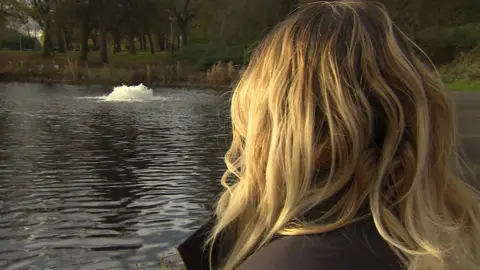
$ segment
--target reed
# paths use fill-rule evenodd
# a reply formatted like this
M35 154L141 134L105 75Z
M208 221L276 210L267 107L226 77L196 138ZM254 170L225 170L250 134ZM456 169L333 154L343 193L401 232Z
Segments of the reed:
M208 70L205 77L206 82L210 84L217 85L230 85L238 79L242 72L242 68L235 67L232 62L225 63L221 62L217 62L213 67Z

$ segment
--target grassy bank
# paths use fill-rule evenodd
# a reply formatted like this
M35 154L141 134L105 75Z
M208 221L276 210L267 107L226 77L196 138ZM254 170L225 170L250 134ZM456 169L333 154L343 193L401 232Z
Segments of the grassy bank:
M111 86L123 84L134 85L142 83L152 86L172 86L213 88L224 89L229 88L242 72L242 62L238 55L227 55L220 57L225 61L212 65L212 52L204 51L209 57L199 57L199 61L195 62L193 55L200 53L190 49L178 52L175 56L168 52L152 54L145 52L140 52L135 55L124 52L109 55L109 64L101 64L99 52L90 52L88 61L78 61L79 52L70 52L62 54L56 54L50 58L42 58L39 52L0 51L0 80L75 84L99 84ZM447 65L443 65L439 70L444 80L450 89L457 91L480 91L480 47L467 54L462 54L453 62Z

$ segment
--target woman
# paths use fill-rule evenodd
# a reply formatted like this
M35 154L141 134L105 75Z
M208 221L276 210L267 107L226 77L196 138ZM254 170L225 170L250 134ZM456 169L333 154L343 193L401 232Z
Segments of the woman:
M215 219L196 233L179 248L188 269L301 269L305 270L322 269L480 269L480 211L476 193L462 179L457 152L458 139L453 106L434 66L420 49L394 25L384 8L378 4L354 1L310 3L277 26L259 46L234 92L231 110L233 129L233 141L225 159L228 170L221 181L226 189L217 204ZM195 253L196 243L204 240L209 251Z

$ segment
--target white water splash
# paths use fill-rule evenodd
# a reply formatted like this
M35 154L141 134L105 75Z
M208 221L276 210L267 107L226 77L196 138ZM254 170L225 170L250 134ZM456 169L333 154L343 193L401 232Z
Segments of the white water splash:
M115 87L112 93L111 93L103 99L106 101L148 101L156 99L153 94L153 91L142 84L135 86L128 86L124 85Z
M108 95L100 96L91 96L77 97L74 99L85 100L94 100L102 102L144 102L159 101L163 101L180 100L175 98L162 96L156 96L153 94L153 90L148 88L145 85L141 84L136 86L127 86L125 85L114 87L113 91Z

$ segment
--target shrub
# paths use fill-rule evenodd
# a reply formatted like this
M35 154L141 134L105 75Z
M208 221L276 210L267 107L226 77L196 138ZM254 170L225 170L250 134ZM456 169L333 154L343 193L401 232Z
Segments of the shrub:
M442 64L449 63L459 56L460 53L465 53L470 51L478 45L480 41L480 23L472 23L454 27L434 27L425 29L417 35L416 40L422 49L424 49L436 64Z
M466 53L460 53L455 59L452 63L442 66L439 70L443 77L443 80L447 82L452 82L458 80L467 81L480 80L480 44L472 50Z
M230 62L236 65L241 65L247 62L249 57L248 52L248 47L242 44L238 45L203 44L191 44L181 49L175 53L175 57L180 61L191 65L193 64L199 67L204 68L209 68L211 67L220 61L225 63Z

